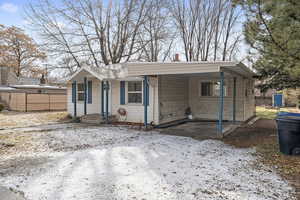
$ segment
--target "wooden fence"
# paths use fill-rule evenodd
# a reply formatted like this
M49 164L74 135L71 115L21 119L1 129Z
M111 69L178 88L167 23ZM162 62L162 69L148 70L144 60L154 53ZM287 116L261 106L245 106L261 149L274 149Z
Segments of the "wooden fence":
M27 93L21 92L17 93L11 92L1 92L0 95L0 100L1 100L5 103L6 103L10 110L17 111L21 111L25 112L32 111L59 111L66 110L67 106L67 95L65 94L51 94L53 93L45 94Z
M272 97L263 97L257 96L259 97L255 97L255 105L258 106L272 106Z

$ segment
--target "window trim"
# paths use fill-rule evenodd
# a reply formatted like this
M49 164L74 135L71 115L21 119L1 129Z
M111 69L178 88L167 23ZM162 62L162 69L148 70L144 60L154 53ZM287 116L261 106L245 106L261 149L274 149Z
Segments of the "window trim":
M125 84L126 88L126 104L131 105L142 105L143 103L144 98L143 94L144 88L143 89L144 85L142 80L131 80L133 81L128 81L124 82L127 84ZM129 91L129 82L141 82L141 91ZM129 102L129 94L141 94L142 98L141 97L141 102Z
M85 91L84 87L84 83L77 83L77 92L76 90L77 96L77 101L80 102L84 102L84 95ZM79 98L79 94L83 94L83 100L80 100ZM79 90L79 85L83 84L81 85L83 85L83 90L81 90L83 91Z
M204 81L200 81L198 85L199 97L208 98L214 97L218 97L221 95L216 95L215 85L214 84L219 82L221 81L215 80L202 80ZM207 96L202 95L202 83L208 83L212 84L211 91L210 90L211 95ZM224 97L228 97L228 88L225 80L224 82Z

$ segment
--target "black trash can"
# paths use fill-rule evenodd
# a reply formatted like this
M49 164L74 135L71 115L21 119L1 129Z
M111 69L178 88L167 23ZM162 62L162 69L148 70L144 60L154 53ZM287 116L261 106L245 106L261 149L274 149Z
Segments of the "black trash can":
M296 113L285 113L283 114L279 114L277 118L276 119L278 131L278 139L280 151L281 152L288 155L300 155L300 114Z

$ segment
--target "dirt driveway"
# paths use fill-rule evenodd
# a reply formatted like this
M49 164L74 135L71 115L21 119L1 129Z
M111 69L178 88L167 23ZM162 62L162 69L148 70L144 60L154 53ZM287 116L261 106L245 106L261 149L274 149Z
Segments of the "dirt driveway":
M29 200L42 199L46 200L71 199L156 199L262 199L293 199L293 188L272 169L266 165L261 164L254 148L237 148L217 140L209 140L199 141L191 138L165 135L161 135L157 132L145 132L130 129L126 127L92 126L86 126L68 123L70 124L51 125L0 131L0 136L7 139L17 136L22 137L26 142L13 145L7 145L0 158L0 185L22 193Z

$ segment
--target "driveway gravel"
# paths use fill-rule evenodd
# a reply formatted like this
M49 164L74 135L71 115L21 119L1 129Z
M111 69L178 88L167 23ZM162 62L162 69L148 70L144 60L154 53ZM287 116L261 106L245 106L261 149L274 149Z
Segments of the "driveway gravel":
M206 140L200 141L185 137L161 135L154 131L150 132L145 132L122 127L82 127L77 125L71 126L69 124L44 131L40 130L19 132L31 138L26 144L31 144L30 149L21 148L20 152L7 154L0 157L0 185L22 193L29 200L39 199L43 200L74 199L80 200L99 199L145 199L149 200L170 199L249 199L253 200L280 199L293 199L293 188L272 169L259 163L253 148L241 149L227 145L217 140ZM0 135L13 134L8 132L4 133L0 131Z

